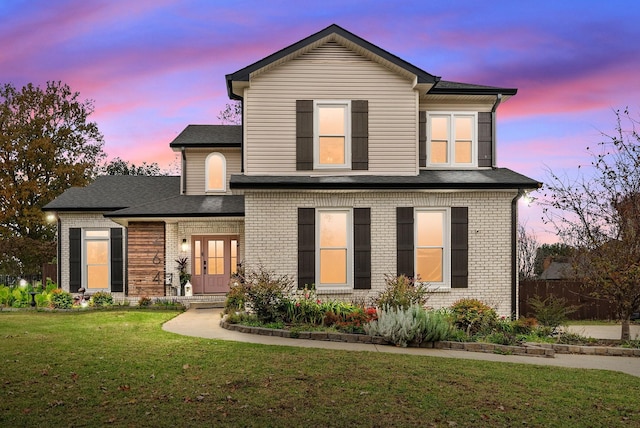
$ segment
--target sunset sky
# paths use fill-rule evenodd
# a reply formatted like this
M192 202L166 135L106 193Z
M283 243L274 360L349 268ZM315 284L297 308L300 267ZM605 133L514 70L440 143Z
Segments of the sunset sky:
M628 106L637 118L640 114L640 1L499 0L488 1L405 1L325 0L321 1L249 0L224 1L188 0L4 0L0 2L0 83L45 85L46 81L61 80L86 99L94 100L95 112L91 117L104 135L106 154L136 163L155 162L166 168L175 160L168 143L189 124L215 124L220 111L228 101L224 76L335 23L428 72L453 81L518 88L518 94L498 109L498 164L544 182L547 177L546 168L572 176L579 166L590 163L585 147L601 141L601 132L613 132L615 124L614 110ZM555 242L555 237L540 220L542 210L535 204L529 207L521 205L520 217L542 242Z

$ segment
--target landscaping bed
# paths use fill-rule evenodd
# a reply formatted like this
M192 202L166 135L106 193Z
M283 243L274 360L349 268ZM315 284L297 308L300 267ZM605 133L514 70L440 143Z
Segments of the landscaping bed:
M588 345L575 345L548 343L528 342L520 346L515 346L481 342L467 342L449 341L423 342L419 344L408 343L408 347L430 348L462 351L477 352L552 358L557 354L570 354L612 356L640 357L640 348L627 348L616 346L619 342L610 340ZM378 336L371 336L366 334L344 333L333 331L296 331L229 323L225 318L220 323L221 327L233 331L244 333L295 339L317 340L326 341L383 345L394 345L382 337ZM602 346L605 342L607 346Z

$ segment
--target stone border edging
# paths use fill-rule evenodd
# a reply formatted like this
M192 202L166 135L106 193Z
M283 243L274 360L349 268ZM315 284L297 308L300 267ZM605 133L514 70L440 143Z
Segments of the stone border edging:
M441 349L500 354L539 357L554 358L556 353L561 354L569 354L611 356L640 357L640 349L598 346L585 346L528 342L521 346L513 346L479 342L466 342L441 341L437 342L428 342L417 345L408 345L412 347ZM295 339L300 339L383 345L393 345L381 337L362 334L314 331L306 332L292 332L288 330L255 327L238 324L231 324L224 319L220 321L220 327L233 331L244 333Z

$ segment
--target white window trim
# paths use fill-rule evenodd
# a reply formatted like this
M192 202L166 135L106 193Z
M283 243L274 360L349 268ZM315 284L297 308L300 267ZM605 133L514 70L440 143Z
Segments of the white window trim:
M212 152L206 157L205 164L205 191L208 192L214 193L227 192L227 171L226 158L222 153L218 152ZM215 157L220 157L222 161L222 172L223 176L222 183L222 188L218 189L208 187L209 185L210 170L209 165L210 158Z
M465 111L437 111L433 112L427 112L427 145L426 149L427 153L427 166L431 168L477 168L478 164L478 136L477 123L478 121L477 112ZM472 118L472 144L471 163L458 163L454 162L455 154L454 144L455 142L453 137L454 131L454 117L468 116ZM431 163L431 133L432 129L431 122L431 118L443 116L449 117L449 129L447 147L448 145L448 163Z
M315 211L315 233L316 237L315 252L315 265L316 289L325 291L338 290L353 290L353 210L350 208L317 208ZM328 284L324 285L320 283L320 235L320 215L327 212L343 212L347 213L347 256L346 265L347 269L346 276L347 282L343 284Z
M314 170L319 169L319 170L346 169L351 169L351 100L314 100L313 124L314 128L313 132L314 156ZM345 163L343 164L320 164L319 155L319 108L324 106L336 106L345 107Z
M82 228L82 285L88 293L91 293L99 291L103 291L110 292L111 276L112 275L111 268L111 233L109 228ZM107 280L108 288L88 288L88 269L87 242L89 241L107 241L107 256L108 276ZM107 232L107 237L87 237L87 232L91 232L94 231Z
M416 268L416 274L417 276L418 256L418 249L423 247L418 247L418 218L417 214L420 212L437 212L444 213L443 220L444 223L443 228L443 243L444 247L443 254L443 281L439 282L432 282L422 281L423 284L428 285L431 289L440 290L447 290L451 288L451 208L441 208L431 207L429 208L414 208L414 265Z

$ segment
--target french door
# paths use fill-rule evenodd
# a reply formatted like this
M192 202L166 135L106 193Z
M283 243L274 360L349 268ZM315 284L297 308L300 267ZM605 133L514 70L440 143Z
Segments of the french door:
M238 241L237 236L193 236L191 244L192 252L192 275L191 280L194 294L225 293L229 291L229 282L231 274L237 273L238 251Z

